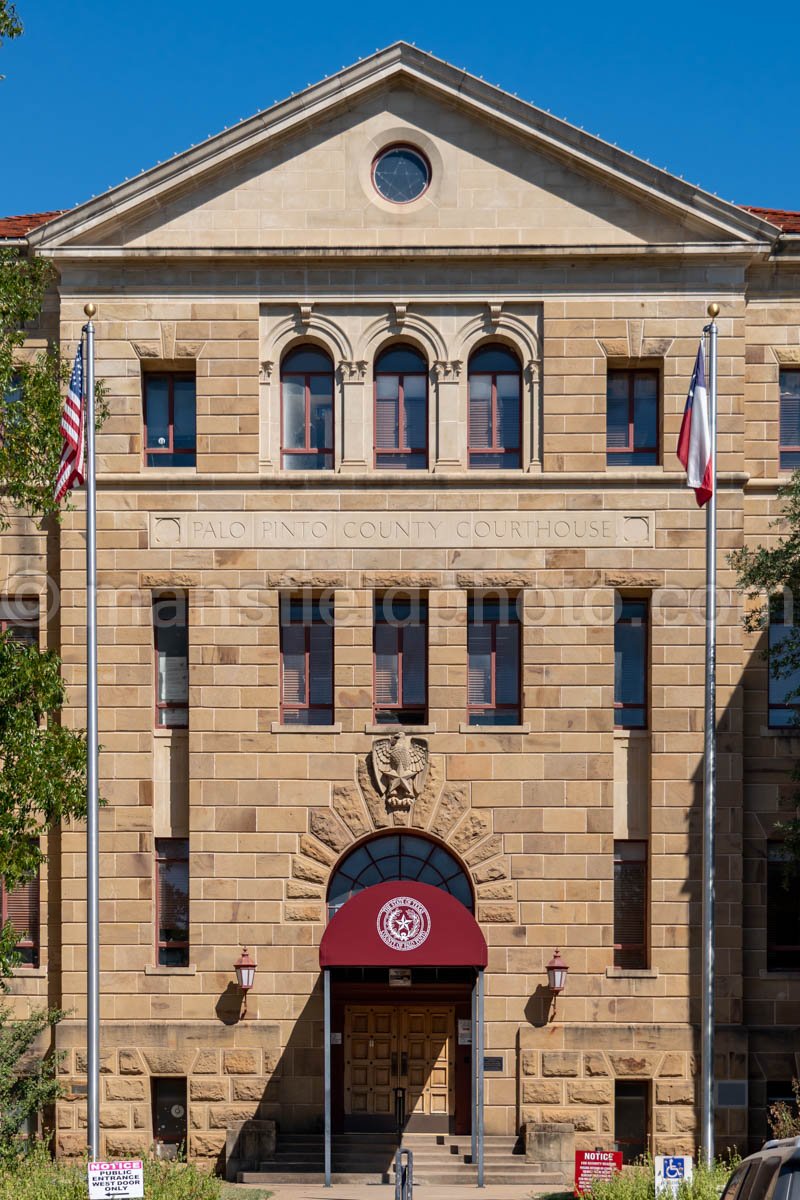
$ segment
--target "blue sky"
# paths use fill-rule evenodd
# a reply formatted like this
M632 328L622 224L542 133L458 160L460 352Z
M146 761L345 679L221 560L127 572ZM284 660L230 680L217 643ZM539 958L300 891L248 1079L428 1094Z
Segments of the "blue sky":
M409 0L403 5L344 3L191 0L16 0L25 36L0 48L0 118L3 142L0 205L2 215L72 206L373 51L401 37L734 202L800 210L797 65L800 6L785 5L780 23L766 20L752 4L628 3L537 3L527 0L480 5L464 0Z

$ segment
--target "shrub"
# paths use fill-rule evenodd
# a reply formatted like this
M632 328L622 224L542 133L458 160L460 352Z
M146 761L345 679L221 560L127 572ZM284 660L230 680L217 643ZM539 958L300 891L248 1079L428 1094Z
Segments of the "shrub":
M627 1166L608 1181L595 1181L590 1193L592 1200L655 1200L655 1174L653 1158L647 1157L635 1165ZM721 1192L740 1160L737 1154L729 1153L728 1158L717 1158L709 1168L705 1163L695 1161L692 1182L681 1184L678 1193L678 1200L717 1200Z
M774 1104L768 1109L768 1124L772 1136L776 1138L787 1138L800 1136L800 1081L796 1077L792 1081L792 1089L795 1099L793 1104L788 1104L782 1101Z
M0 1167L0 1200L86 1200L87 1192L86 1164L54 1162L44 1144L40 1142L34 1144L27 1155L15 1161L9 1161ZM145 1194L149 1200L220 1200L222 1189L221 1181L197 1168L191 1163L160 1161L145 1159Z
M35 1042L42 1032L58 1023L64 1014L57 1009L36 1011L23 1020L14 1019L7 1008L0 1006L0 1163L14 1158L25 1149L27 1144L18 1132L29 1117L51 1104L62 1091L56 1074L59 1059L57 1055L38 1056L34 1049Z

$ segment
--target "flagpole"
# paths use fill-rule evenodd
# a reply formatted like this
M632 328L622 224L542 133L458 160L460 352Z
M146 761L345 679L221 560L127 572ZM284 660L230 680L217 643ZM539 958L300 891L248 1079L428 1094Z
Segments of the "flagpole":
M706 511L706 615L703 828L702 877L701 1084L701 1153L708 1166L714 1161L714 1034L715 950L714 927L715 877L716 760L716 633L717 487L717 317L720 305L712 302L707 309L712 322L704 328L709 340L709 408L712 467L711 494Z
M87 1074L87 1140L89 1160L100 1158L99 1127L99 1070L100 1050L99 1027L99 848L98 825L98 740L96 506L94 355L94 328L92 320L97 308L93 303L87 303L84 310L88 320L84 328L86 335L86 410L84 434L86 450L86 612L87 646Z

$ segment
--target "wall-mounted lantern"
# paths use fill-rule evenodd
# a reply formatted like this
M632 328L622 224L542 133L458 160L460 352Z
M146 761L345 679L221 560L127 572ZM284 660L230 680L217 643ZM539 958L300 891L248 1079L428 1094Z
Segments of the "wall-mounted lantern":
M555 1016L557 997L564 989L569 968L562 958L559 949L555 949L553 957L547 964L548 983L553 999L552 1015Z
M243 994L243 1001L241 1013L242 1018L246 1017L247 1007L247 994L253 986L257 963L250 958L247 948L243 946L241 955L233 965L236 973L237 983Z

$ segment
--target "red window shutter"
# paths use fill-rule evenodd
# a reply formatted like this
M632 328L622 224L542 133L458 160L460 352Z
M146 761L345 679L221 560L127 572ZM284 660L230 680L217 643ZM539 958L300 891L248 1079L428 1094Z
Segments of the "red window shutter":
M469 411L469 448L479 450L492 448L492 417L491 394L491 376L478 376L470 380Z
M615 863L614 892L614 925L615 965L630 969L639 969L646 967L646 920L647 886L646 861L619 861Z
M164 941L180 941L188 939L189 879L188 844L184 839L159 839L157 845L158 861L157 865L158 903L160 938Z
M490 625L472 625L468 632L468 705L484 706L492 703L491 678L491 659L492 641Z
M6 908L7 918L21 938L37 947L39 940L39 875L34 879L14 890L6 893Z
M400 701L398 690L398 628L387 624L379 623L375 626L375 703L376 707L397 705Z
M332 705L333 689L333 627L325 624L315 624L310 628L309 683L309 702L311 706L328 707Z

